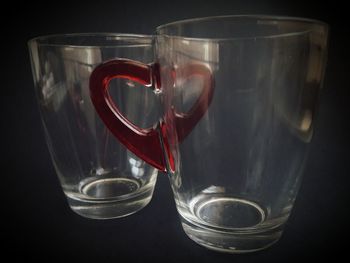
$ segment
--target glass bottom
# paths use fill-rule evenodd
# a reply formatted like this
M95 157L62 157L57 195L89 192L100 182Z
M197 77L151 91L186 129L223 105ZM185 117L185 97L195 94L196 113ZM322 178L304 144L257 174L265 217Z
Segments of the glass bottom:
M275 220L267 220L265 210L256 203L251 201L221 194L201 194L191 200L189 210L181 209L181 204L178 204L182 225L185 232L193 241L209 249L222 252L235 253L244 253L258 251L267 248L279 240L283 231L282 223L285 219Z
M108 219L124 217L133 214L146 206L151 200L155 184L155 180L142 187L139 181L137 180L126 178L108 178L106 179L92 180L86 181L81 183L80 189L79 193L71 192L66 192L68 202L72 210L81 216L93 219Z

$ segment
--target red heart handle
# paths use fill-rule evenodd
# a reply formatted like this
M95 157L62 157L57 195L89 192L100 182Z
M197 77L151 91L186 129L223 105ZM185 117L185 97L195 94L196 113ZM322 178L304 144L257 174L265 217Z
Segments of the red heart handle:
M107 127L118 140L123 144L132 152L151 165L162 171L166 171L166 165L162 147L163 146L170 162L170 168L174 169L174 165L168 141L165 137L164 127L160 127L163 133L154 128L144 129L135 125L125 118L114 103L108 92L109 82L115 78L125 78L139 83L147 87L153 88L160 85L159 70L154 70L155 67L134 61L123 59L116 59L101 64L95 68L90 77L90 96L93 104L98 114ZM206 112L212 100L214 89L214 83L210 69L206 65L194 63L184 66L185 78L198 75L204 79L204 84L201 94L190 110L186 113L175 113L174 115L178 141L181 142L191 131ZM159 140L162 135L163 144Z

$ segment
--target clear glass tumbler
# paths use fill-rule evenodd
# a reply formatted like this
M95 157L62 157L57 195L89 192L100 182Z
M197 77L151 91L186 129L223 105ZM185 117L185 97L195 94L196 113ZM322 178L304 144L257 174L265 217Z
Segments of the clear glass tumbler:
M29 41L29 46L36 93L45 132L47 142L56 171L69 204L73 211L87 218L105 219L126 216L139 210L150 202L156 181L157 169L149 165L124 147L119 141L114 138L96 113L89 95L89 82L90 76L96 66L106 61L117 58L132 59L147 63L152 62L154 58L154 50L152 37L141 35L107 34L71 34L39 37ZM146 127L151 124L157 119L158 113L157 101L150 89L139 88L140 84L129 79L116 79L110 82L109 96L115 98L121 110L126 117L141 127Z
M178 147L180 157L177 171L169 174L178 210L184 231L194 241L208 248L220 251L238 253L259 250L269 246L280 238L285 224L291 212L299 187L310 140L314 131L314 123L320 90L325 68L328 27L322 22L300 18L257 16L226 16L180 21L157 27L157 61L163 67L173 67L176 73L175 83L171 97L171 103L176 108L187 108L197 93L198 88L193 83L181 81L184 70L183 65L190 62L206 64L211 70L215 85L210 105L205 115Z

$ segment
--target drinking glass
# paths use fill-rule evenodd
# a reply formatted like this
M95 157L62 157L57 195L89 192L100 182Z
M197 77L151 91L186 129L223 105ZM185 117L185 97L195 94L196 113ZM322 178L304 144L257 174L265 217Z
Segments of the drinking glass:
M78 214L88 218L103 219L126 216L140 210L150 202L156 181L158 170L135 155L114 138L96 113L89 95L89 78L95 67L104 62L113 59L134 59L148 64L154 60L153 36L103 33L91 34L74 34L45 36L32 39L29 44L35 88L36 93L47 142L53 163L70 207ZM158 119L158 112L157 101L151 90L140 88L140 84L129 79L116 79L110 82L109 96L114 97L124 115L138 125L146 128Z
M157 57L159 64L165 67L172 65L176 68L175 91L171 97L171 102L175 107L186 108L196 94L194 84L180 82L184 70L180 65L188 63L204 63L210 68L215 85L213 97L205 115L183 142L177 146L180 154L178 170L169 174L177 207L185 233L194 241L208 248L220 251L237 253L255 251L268 247L280 238L285 224L291 212L301 181L302 173L313 132L320 90L325 68L328 26L321 22L307 19L284 17L258 16L226 16L180 21L157 27Z

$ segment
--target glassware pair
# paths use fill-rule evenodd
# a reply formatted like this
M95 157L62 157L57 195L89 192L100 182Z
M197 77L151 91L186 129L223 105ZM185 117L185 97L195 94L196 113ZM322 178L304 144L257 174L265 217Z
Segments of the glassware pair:
M29 42L35 86L46 137L55 168L71 208L80 215L91 218L111 218L129 215L146 206L151 199L158 170L168 173L184 232L194 241L210 249L235 253L259 250L269 246L280 238L297 194L309 143L313 134L319 94L325 69L328 27L322 22L298 18L261 16L224 16L180 21L158 27L156 36L113 34L78 34L38 37Z

